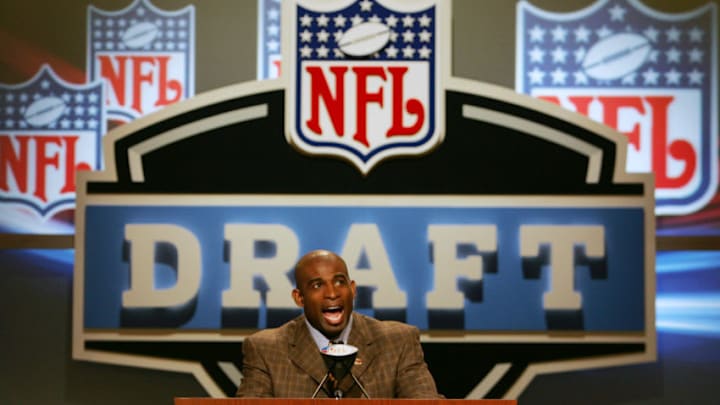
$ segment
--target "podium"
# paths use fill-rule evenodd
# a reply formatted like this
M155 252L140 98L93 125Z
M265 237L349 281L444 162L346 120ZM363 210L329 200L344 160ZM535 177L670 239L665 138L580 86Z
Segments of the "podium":
M484 399L480 400L450 399L371 399L347 398L338 400L333 398L313 399L291 398L223 398L219 399L211 398L175 398L174 405L282 405L286 404L293 405L338 405L339 402L342 405L517 405L517 400Z

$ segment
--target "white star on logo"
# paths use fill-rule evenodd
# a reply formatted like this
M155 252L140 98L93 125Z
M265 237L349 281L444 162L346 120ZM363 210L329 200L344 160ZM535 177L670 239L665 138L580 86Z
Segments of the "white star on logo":
M612 30L608 29L604 24L600 29L596 31L596 35L597 34L599 38L604 38L612 34Z
M342 15L340 14L333 18L335 26L336 27L344 27L344 26L346 22L346 18Z
M430 42L430 41L432 34L428 31L426 30L422 30L418 35L421 42Z
M354 26L361 24L364 20L362 17L356 14L356 15L351 18L352 24Z
M674 27L671 27L670 29L666 31L667 38L668 42L679 42L681 31Z
M406 42L413 42L415 34L415 33L409 30L407 30L402 34L403 38L403 41Z
M528 75L532 84L542 84L545 73L542 71L537 68L539 67L535 67L532 71L528 72Z
M396 27L398 20L398 18L391 14L390 16L386 17L385 22L386 20L386 24L390 27Z
M562 48L558 46L553 50L552 54L553 62L558 63L564 63L567 55L567 52Z
M423 45L423 47L418 50L418 53L421 58L427 59L429 58L432 50Z
M313 35L309 30L305 29L304 31L300 33L300 36L301 42L310 42L312 38L312 34Z
M329 34L327 31L323 30L322 30L316 34L319 42L327 42L328 38L329 38Z
M535 46L531 51L530 49L529 54L531 62L542 63L543 61L544 55L544 51L543 51L537 46Z
M576 38L576 42L588 42L591 31L581 25L581 26L577 28L574 32Z
M412 27L414 23L415 19L411 16L410 15L406 15L402 20L403 22L403 26L406 27Z
M644 30L643 33L647 38L653 42L657 42L659 31L652 26L651 26Z
M654 70L654 69L650 68L649 69L642 73L642 75L644 79L644 84L657 84L658 76L659 78L659 73Z
M408 58L412 58L416 50L409 45L406 46L406 47L402 49L403 55L403 57Z
M541 42L545 33L545 31L540 27L536 25L529 31L530 37L531 42Z
M369 0L364 0L359 3L362 12L363 11L367 11L367 12L371 11L372 5L373 5L371 1Z
M429 27L431 20L432 19L424 14L419 18L419 23L421 27Z
M680 73L673 68L669 72L665 73L665 76L667 84L679 84L681 76L682 76L681 73Z
M551 32L553 38L553 42L564 42L566 38L567 33L566 29L558 25Z
M587 77L584 72L580 71L578 71L573 73L575 84L588 84L588 80Z
M552 80L553 84L564 84L566 80L567 73L563 70L559 68L557 68L551 73L552 77Z
M327 58L329 50L328 48L323 45L320 46L320 47L316 49L317 55L318 53L318 58Z
M300 49L302 59L303 58L310 58L312 54L312 50L307 44Z
M310 15L306 14L300 18L301 26L305 27L306 26L311 26L312 22L312 18Z
M681 54L677 49L673 47L670 50L666 51L666 56L669 64L670 63L679 63Z
M329 19L325 14L321 14L321 15L317 17L317 23L319 27L325 27L328 25Z
M694 27L693 29L689 31L690 38L691 42L701 42L704 32L700 29L698 27Z
M648 56L648 60L653 63L658 63L659 51L654 49L652 50L651 50Z
M696 84L701 85L704 74L696 69L693 69L692 71L688 73L689 80L690 84Z
M580 63L584 58L586 53L586 49L584 47L580 47L574 51L574 55L575 61L576 63Z
M627 10L619 5L617 3L614 7L608 10L610 14L611 18L611 21L623 21L624 17L625 14Z
M688 52L689 57L691 62L694 62L699 63L702 61L703 53L702 51L696 48L694 48Z
M391 46L385 49L385 51L386 53L388 58L396 58L398 53L398 49L393 45L389 45Z

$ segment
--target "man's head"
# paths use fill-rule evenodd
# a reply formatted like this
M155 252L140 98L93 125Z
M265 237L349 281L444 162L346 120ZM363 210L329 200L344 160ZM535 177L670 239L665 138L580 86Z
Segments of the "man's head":
M334 253L326 250L317 250L308 253L299 260L295 267L295 277L296 287L292 293L294 300L299 307L303 307L305 315L310 324L330 339L336 338L347 325L353 310L353 302L356 292L355 282L350 279L346 265L343 259Z

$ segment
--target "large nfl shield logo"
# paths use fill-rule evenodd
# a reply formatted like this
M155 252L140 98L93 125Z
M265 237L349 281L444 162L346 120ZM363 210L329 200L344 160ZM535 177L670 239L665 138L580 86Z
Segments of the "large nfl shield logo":
M106 130L104 113L102 108L103 88L101 81L78 86L67 82L57 76L49 66L44 65L36 75L27 82L17 85L0 85L0 101L4 106L0 111L0 204L19 209L30 208L37 218L47 219L60 211L74 207L76 187L75 170L96 170L101 168L101 139ZM0 226L7 224L4 217L0 222ZM13 214L6 219L12 220Z
M287 101L287 132L291 143L304 152L311 154L335 155L350 161L365 175L383 159L393 156L423 154L441 142L443 124L440 88L441 62L447 55L445 47L439 46L441 37L447 40L448 35L438 35L447 25L443 19L446 14L440 2L432 1L405 2L389 0L364 0L360 1L306 1L288 2L291 28L285 36L283 60L289 61L282 77L292 80L291 91ZM442 67L447 69L450 64L443 60Z
M171 12L158 9L147 0L136 0L127 8L117 11L106 11L90 6L88 10L88 40L87 73L89 82L100 78L107 83L107 112L109 120L128 122L170 104L194 96L194 6Z
M633 172L654 172L656 177L656 215L687 214L701 209L712 199L717 189L718 158L717 43L718 39L716 9L712 3L688 13L666 14L650 9L638 1L602 0L587 8L571 13L553 13L539 9L524 1L518 5L516 90L553 102L602 122L626 134L629 140L627 170Z

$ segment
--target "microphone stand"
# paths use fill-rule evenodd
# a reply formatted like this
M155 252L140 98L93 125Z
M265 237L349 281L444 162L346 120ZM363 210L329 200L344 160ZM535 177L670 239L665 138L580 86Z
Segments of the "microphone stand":
M328 371L318 385L310 398L314 400L317 396L320 390L323 386L328 380L331 376L331 372L329 369ZM370 399L369 395L363 386L360 382L354 375L352 372L348 372L352 378L354 382L359 388L364 396L368 399ZM336 389L333 394L335 399L340 399L344 397L344 393L340 390Z
M368 399L370 399L370 397L365 389L358 379L356 378L352 372L350 372L350 375L361 391L365 396Z
M361 383L350 370L357 355L358 349L351 345L346 345L341 343L331 344L328 347L321 349L321 353L326 366L327 366L327 372L318 385L312 395L312 399L316 398L321 388L325 386L330 379L331 385L325 390L329 397L340 399L344 397L344 392L339 389L340 379L344 379L347 374L351 376L354 384L358 386L364 396L369 400L370 397Z
M311 399L315 399L320 390L328 379L330 375L330 371L328 371L320 382L317 387L313 393L311 397Z

